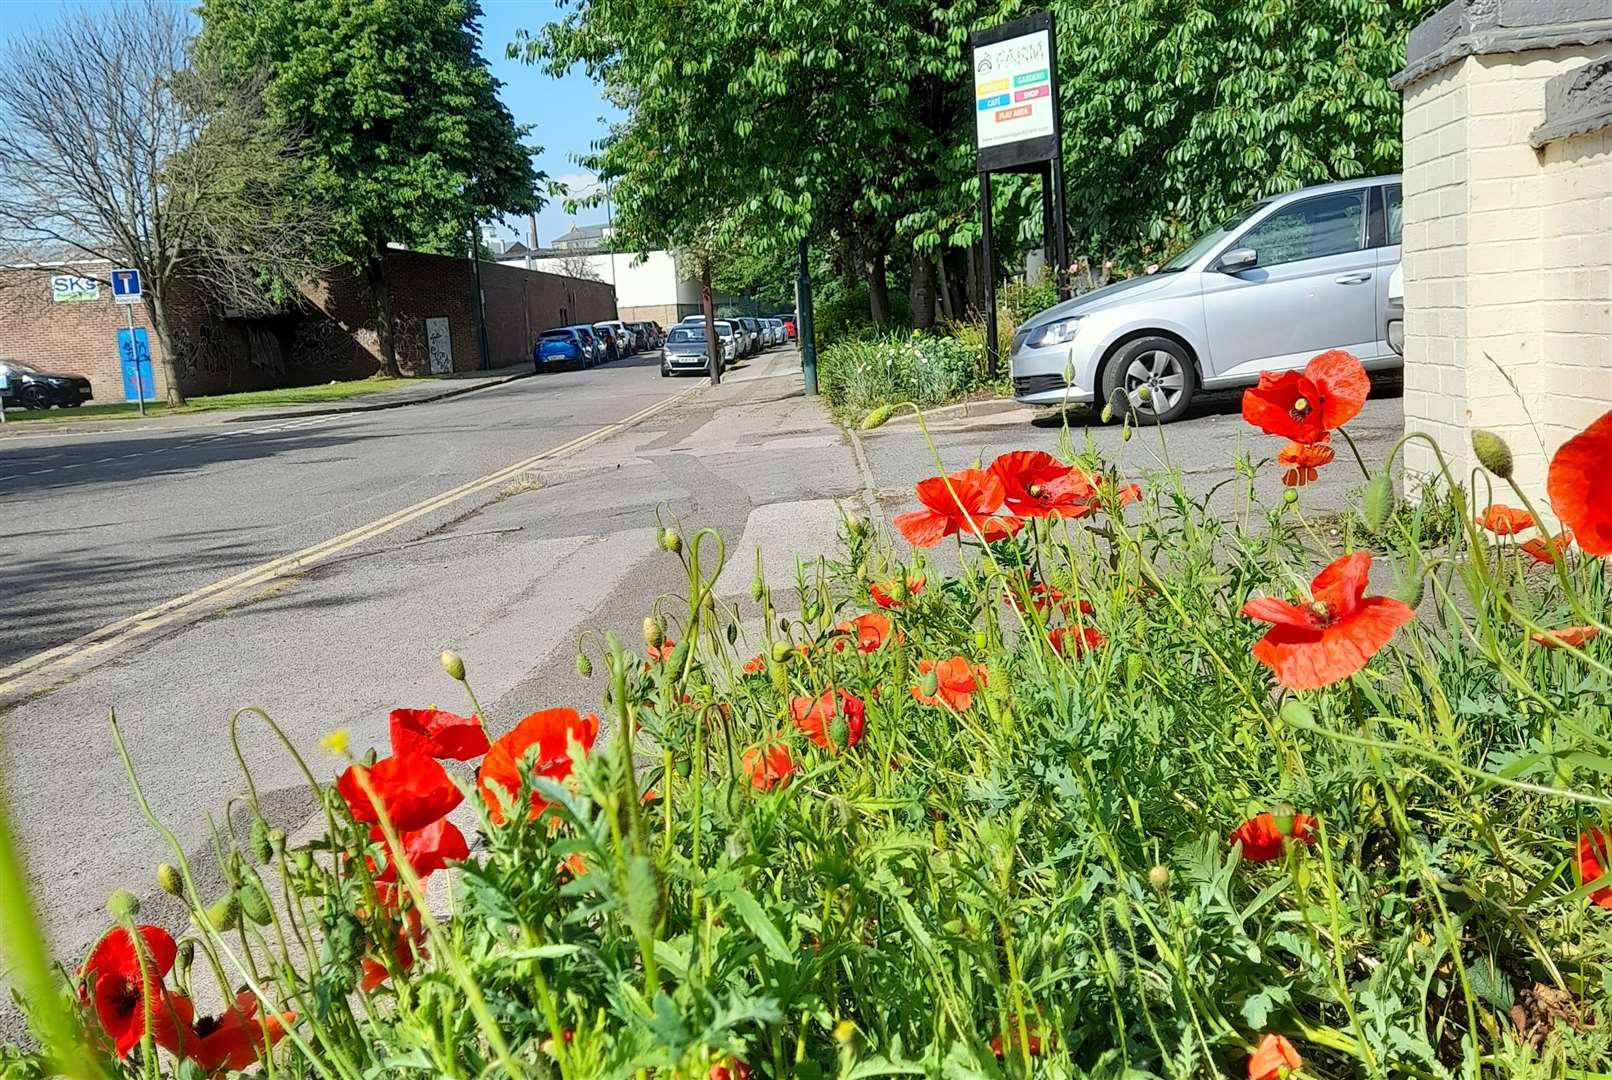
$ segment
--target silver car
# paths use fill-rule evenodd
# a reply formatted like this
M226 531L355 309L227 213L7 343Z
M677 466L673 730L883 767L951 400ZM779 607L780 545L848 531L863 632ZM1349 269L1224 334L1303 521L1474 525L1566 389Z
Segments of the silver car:
M1121 281L1055 306L1030 318L1016 331L1009 354L1014 396L1020 402L1049 405L1106 402L1122 389L1140 415L1165 423L1183 415L1195 391L1255 384L1261 372L1302 368L1313 355L1331 348L1347 349L1371 370L1398 367L1402 360L1384 338L1389 280L1401 257L1402 200L1400 176L1385 176L1316 186L1259 201L1230 217L1153 274Z

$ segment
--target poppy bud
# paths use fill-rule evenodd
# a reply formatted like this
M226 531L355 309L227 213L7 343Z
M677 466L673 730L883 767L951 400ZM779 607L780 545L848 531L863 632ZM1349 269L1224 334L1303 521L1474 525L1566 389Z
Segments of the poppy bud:
M1283 801L1274 805L1271 810L1273 821L1278 832L1284 837L1292 836L1295 814L1295 810L1290 803Z
M920 691L927 697L934 697L938 688L938 678L935 668L932 667L920 674Z
M869 412L860 423L861 430L872 430L881 426L888 421L893 412L893 407L889 405L881 405Z
M1124 415L1128 410L1128 399L1123 389L1116 387L1109 396L1102 412L1102 419L1104 423L1110 422L1115 415Z
M465 667L462 657L455 650L442 650L440 661L443 671L456 681L465 681Z
M1498 435L1485 429L1476 429L1472 432L1471 441L1475 455L1483 467L1500 479L1508 480L1512 478L1514 466L1513 456L1508 444Z
M575 669L578 675L583 678L590 678L592 674L593 670L591 662L587 655L579 650L575 659Z
M250 849L254 859L259 863L266 863L272 858L273 852L270 844L267 824L260 818L255 818L251 824L249 835Z
M1132 436L1132 429L1128 419L1127 422L1123 425L1121 435L1122 442L1129 442Z
M1299 498L1297 490L1291 487L1285 489L1283 493L1283 499L1285 504L1289 506L1296 505Z
M237 901L241 912L256 925L263 926L272 921L272 913L267 894L259 878L253 872L238 890Z
M753 600L758 604L762 602L766 594L766 584L759 572L753 579L751 585L751 595Z
M815 603L811 603L804 607L802 613L803 621L809 624L816 621L819 617L821 613L819 606Z
M829 728L828 735L831 747L838 748L845 746L849 736L848 723L843 715L837 713Z
M662 529L659 538L660 545L665 551L675 554L680 553L682 546L682 539L679 533L671 527Z
M1413 609L1418 608L1422 601L1424 593L1424 581L1422 575L1413 567L1407 567L1396 579L1391 595Z
M1301 702L1295 699L1291 699L1284 704L1279 712L1280 718L1289 725L1300 727L1313 726L1314 722L1313 712Z
M846 522L846 526L848 534L853 537L862 537L867 531L867 523L865 519L855 515L848 515Z
M1170 875L1168 868L1162 865L1155 865L1149 870L1148 877L1150 885L1161 894L1165 893L1168 888Z
M203 914L206 925L219 932L224 932L234 928L238 924L239 906L235 893L231 893L221 898L207 908Z
M187 970L193 965L195 954L195 944L194 939L186 938L178 943L177 960L182 972Z
M1143 671L1144 661L1140 653L1133 652L1126 655L1126 674L1128 684L1134 684L1139 681Z
M793 651L792 647L788 642L782 641L775 641L771 648L771 656L772 660L780 664L786 662L790 657Z
M661 621L653 616L646 616L642 624L643 640L650 649L658 650L665 641L665 628Z
M891 592L892 597L897 601L904 601L908 599L909 595L909 590L906 579L902 576L895 579Z
M1394 507L1394 492L1391 478L1385 470L1372 477L1366 486L1362 506L1362 518L1368 530L1374 534L1380 534L1386 526Z
M113 920L121 924L132 920L138 915L140 907L138 898L126 890L119 889L113 892L109 897L107 903L107 909Z
M183 881L180 873L172 864L160 863L156 869L156 877L160 888L165 892L174 896L181 896L183 889Z
M690 647L690 639L686 638L677 643L667 661L667 669L673 672L680 672L687 663Z
M1146 403L1150 401L1151 397L1151 387L1145 384L1136 388L1134 392L1136 397L1139 402Z

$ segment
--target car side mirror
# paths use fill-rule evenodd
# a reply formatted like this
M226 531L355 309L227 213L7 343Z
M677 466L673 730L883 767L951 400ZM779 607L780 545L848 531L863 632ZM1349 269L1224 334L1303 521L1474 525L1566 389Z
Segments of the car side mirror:
M1229 250L1222 255L1218 263L1218 269L1224 273L1233 274L1253 268L1259 263L1257 253L1254 249L1243 247L1237 247Z

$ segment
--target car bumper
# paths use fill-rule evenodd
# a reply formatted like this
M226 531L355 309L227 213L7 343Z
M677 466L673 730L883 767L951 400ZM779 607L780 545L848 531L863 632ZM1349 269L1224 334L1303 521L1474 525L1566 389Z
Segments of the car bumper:
M1092 347L1077 337L1075 341L1045 348L1022 347L1009 356L1014 399L1027 404L1052 405L1095 402L1097 396L1095 382L1098 357Z
M666 354L665 362L667 367L672 370L704 371L708 366L705 354Z

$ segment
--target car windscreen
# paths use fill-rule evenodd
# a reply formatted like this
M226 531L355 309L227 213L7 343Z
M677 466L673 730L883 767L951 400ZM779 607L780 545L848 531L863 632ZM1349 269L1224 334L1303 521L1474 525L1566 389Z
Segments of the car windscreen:
M541 335L541 339L548 340L571 340L575 332L568 330L550 330L545 332Z
M705 340L704 328L684 328L680 327L671 331L667 338L667 344L690 343L699 343Z
M28 364L16 361L6 361L0 364L0 369L6 370L16 374L38 374L40 370Z
M1170 260L1161 268L1160 272L1178 272L1184 270L1237 229L1253 215L1269 204L1268 200L1249 205L1227 219L1214 229L1205 234L1186 249Z

